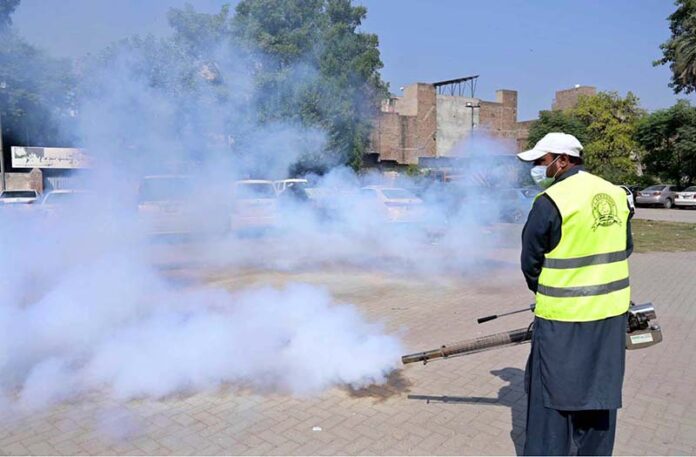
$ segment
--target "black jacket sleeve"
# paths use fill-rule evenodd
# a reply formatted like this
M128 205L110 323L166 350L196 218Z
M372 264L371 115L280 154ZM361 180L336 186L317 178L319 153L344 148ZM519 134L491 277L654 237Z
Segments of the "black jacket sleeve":
M561 240L561 216L555 205L547 195L541 195L534 203L530 212L522 234L521 268L529 289L536 294L538 281L546 254L555 248Z

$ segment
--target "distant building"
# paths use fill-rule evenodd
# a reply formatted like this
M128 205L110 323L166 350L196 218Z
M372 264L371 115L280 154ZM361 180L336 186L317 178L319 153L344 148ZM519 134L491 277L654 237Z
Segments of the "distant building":
M417 83L404 87L402 96L393 96L383 101L380 113L375 122L369 154L374 162L384 162L402 165L416 164L426 161L430 163L434 160L457 156L456 144L480 131L482 135L508 143L511 152L524 150L527 146L528 132L534 120L517 121L517 90L497 90L495 101L485 101L473 96L477 75L463 78L433 83ZM576 106L580 95L596 95L596 88L589 86L577 86L571 89L557 91L552 106L552 110L567 110Z
M552 110L557 111L565 111L576 107L580 96L591 96L596 95L597 92L595 87L589 86L578 86L570 89L560 90L556 92L552 105Z
M376 121L371 140L371 153L376 156L377 161L390 161L400 164L418 164L420 158L429 158L450 157L455 155L455 145L479 131L489 137L497 138L510 143L512 149L516 149L517 137L526 135L526 127L517 123L517 92L513 90L497 90L495 101L485 101L473 96L473 89L477 76L469 77L435 83L416 83L403 88L403 96L394 96L383 102L381 112ZM472 88L470 97L464 94L467 83Z

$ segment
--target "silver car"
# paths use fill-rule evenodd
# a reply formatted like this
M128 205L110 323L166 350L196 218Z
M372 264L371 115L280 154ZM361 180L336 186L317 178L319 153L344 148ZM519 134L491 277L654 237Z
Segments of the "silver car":
M38 198L38 194L36 190L5 190L0 193L0 205L21 204L31 204L35 202Z
M661 206L668 209L672 207L675 201L677 186L666 184L655 185L650 186L637 193L636 200L636 206Z

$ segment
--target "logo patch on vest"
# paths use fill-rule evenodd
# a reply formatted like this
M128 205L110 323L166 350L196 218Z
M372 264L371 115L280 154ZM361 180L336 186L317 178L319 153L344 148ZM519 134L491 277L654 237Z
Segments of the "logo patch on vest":
M600 227L607 227L616 224L622 225L618 217L617 207L612 197L604 193L599 193L593 197L592 204L592 213L595 221L592 227L593 231Z

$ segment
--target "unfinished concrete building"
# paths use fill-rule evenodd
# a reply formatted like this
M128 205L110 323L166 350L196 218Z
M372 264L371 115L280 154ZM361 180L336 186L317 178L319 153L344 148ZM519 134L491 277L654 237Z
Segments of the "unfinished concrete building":
M384 101L372 135L372 152L379 161L390 161L399 164L418 164L421 158L453 157L461 154L457 147L473 135L480 135L501 140L508 143L511 151L517 150L518 137L526 135L526 126L517 122L517 92L513 90L497 90L495 101L485 101L474 96L477 75L434 83L415 83L404 88L402 97L393 97Z
M462 151L462 147L471 136L479 135L495 139L505 145L502 149L512 152L526 150L529 130L535 120L517 121L517 90L497 90L495 101L487 101L474 97L477 75L461 78L433 83L417 83L404 87L402 96L394 96L383 102L380 115L376 119L371 141L371 156L374 161L403 165L416 164L428 160L458 156L477 151ZM566 110L576 107L580 96L591 96L596 94L596 87L579 85L574 88L556 91L552 106L552 110Z

